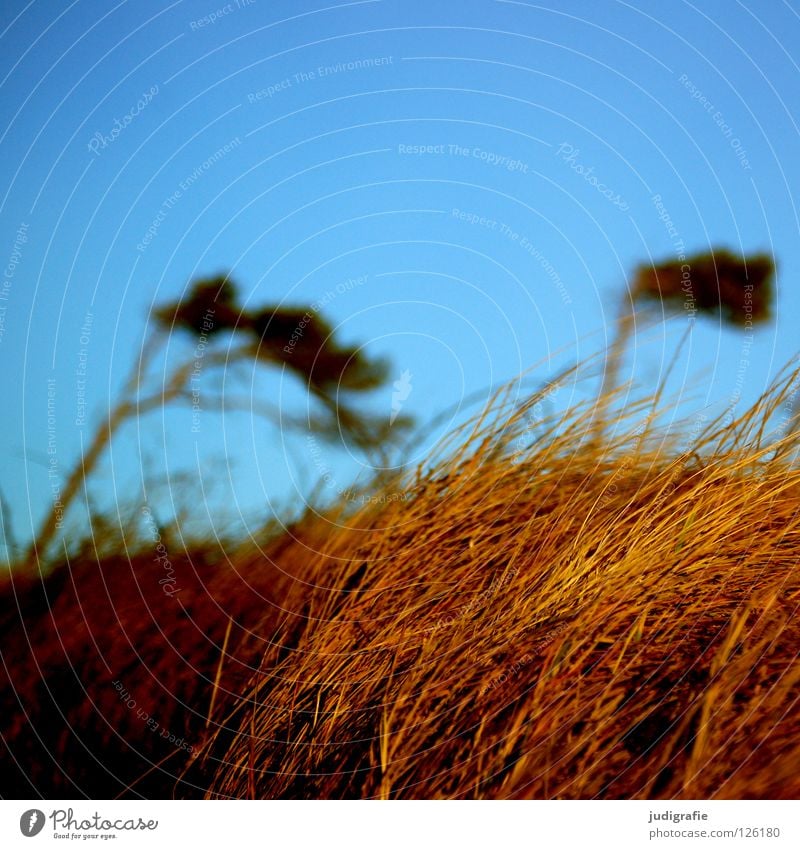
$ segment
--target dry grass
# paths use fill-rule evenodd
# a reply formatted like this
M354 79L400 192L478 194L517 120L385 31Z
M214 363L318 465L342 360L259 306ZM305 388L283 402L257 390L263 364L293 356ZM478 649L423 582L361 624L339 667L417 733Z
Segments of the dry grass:
M278 638L262 659L260 673L241 699L217 714L224 728L197 761L213 774L209 795L279 797L553 798L797 796L800 786L793 764L798 763L799 621L800 474L762 444L762 426L790 385L788 381L732 426L709 423L684 452L651 429L630 429L598 457L587 417L577 411L519 457L511 457L526 422L525 409L478 430L455 458L447 458L414 488L409 500L389 502L358 514L311 557L319 586L306 588L303 614L287 615L287 639Z
M22 611L31 647L4 654L8 679L0 692L7 714L18 692L29 716L2 730L23 769L35 750L30 733L50 721L45 747L68 775L54 785L52 761L37 770L37 788L74 795L110 781L87 756L77 759L75 736L117 776L119 793L156 761L167 760L126 792L268 798L445 798L796 797L800 792L796 764L800 758L800 621L796 615L800 601L800 472L789 460L794 435L771 445L764 432L794 388L798 373L785 377L756 407L734 423L706 422L665 437L640 410L602 430L616 434L599 449L589 410L574 409L528 445L528 417L537 397L520 410L499 397L492 411L411 479L390 482L357 512L313 517L266 550L176 558L175 573L185 575L181 607L152 586L153 554L73 567L52 594L52 610ZM161 724L184 735L194 753L159 744L109 684L119 678ZM71 681L72 694L50 699L65 716L41 712L42 679L30 670L33 656L48 680ZM13 617L3 624L5 646Z

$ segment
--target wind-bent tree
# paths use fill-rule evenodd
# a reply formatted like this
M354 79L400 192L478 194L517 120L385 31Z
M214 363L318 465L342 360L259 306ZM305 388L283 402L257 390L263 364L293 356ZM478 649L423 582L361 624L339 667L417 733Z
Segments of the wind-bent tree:
M651 266L643 266L638 269L632 294L634 301L659 302L670 308L682 311L695 310L699 313L713 317L719 317L727 324L743 326L768 322L772 316L774 297L773 279L775 271L774 259L763 253L740 258L725 249L693 256L684 261L674 260Z
M611 393L617 387L619 367L624 350L634 331L637 317L644 319L666 314L702 315L720 320L725 324L736 327L750 327L771 321L774 305L774 285L775 264L771 256L764 254L739 257L724 248L688 257L684 260L672 260L652 265L642 265L637 269L631 289L623 297L614 337L607 354L604 378L599 401L601 422ZM646 308L661 307L661 312Z
M320 402L325 412L301 418L291 417L267 402L248 399L246 409L282 425L309 429L325 438L344 438L365 451L381 447L390 435L396 435L412 423L409 417L394 419L360 413L351 406L350 395L378 388L388 380L388 363L367 357L361 349L339 345L329 324L312 309L265 307L251 312L239 306L236 285L225 275L195 282L184 299L153 309L154 324L124 386L120 401L101 425L61 489L60 511L65 514L116 432L127 420L174 401L191 401L190 383L196 365L193 358L176 366L168 378L153 389L146 386L147 369L158 347L174 332L186 332L211 344L224 333L233 334L241 344L208 351L203 358L204 370L250 360L268 366L285 366L302 381L308 392ZM54 507L45 519L28 552L29 564L45 556L58 528L59 512ZM239 399L223 396L218 399L223 408L242 408Z

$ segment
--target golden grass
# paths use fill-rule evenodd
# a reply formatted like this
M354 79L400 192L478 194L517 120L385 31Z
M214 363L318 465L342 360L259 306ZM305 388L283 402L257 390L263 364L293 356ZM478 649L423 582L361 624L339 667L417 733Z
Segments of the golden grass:
M505 395L414 475L387 482L359 508L312 515L263 550L252 548L216 555L191 551L173 564L184 591L179 609L154 583L152 555L100 564L72 564L63 589L52 589L48 612L23 616L31 648L5 655L7 679L0 692L7 711L19 696L28 716L3 734L22 767L32 751L39 760L39 785L62 792L104 786L85 757L76 773L69 728L80 728L81 743L103 761L112 745L120 787L132 793L282 798L689 798L798 797L800 757L800 619L800 472L790 460L796 439L790 426L780 442L769 435L800 375L786 374L754 408L734 422L694 420L666 435L642 405L604 427L602 446L590 409L577 408L527 438L536 396L519 409ZM82 686L69 703L42 717L31 675L33 656L51 678L71 672ZM161 746L109 685L121 679L151 716L192 743L193 753ZM13 743L45 720L53 724L46 745L70 780L48 785L40 750Z
M281 628L242 697L217 706L218 733L205 746L185 778L212 775L207 794L213 797L550 798L651 798L796 797L800 791L799 663L800 541L800 472L785 459L794 437L767 445L766 426L793 389L797 374L787 377L753 409L733 423L697 421L672 438L632 419L599 454L588 412L575 410L520 455L518 449L530 406L484 421L454 455L445 457L394 501L400 483L388 484L375 503L361 510L304 555L302 584L291 588Z

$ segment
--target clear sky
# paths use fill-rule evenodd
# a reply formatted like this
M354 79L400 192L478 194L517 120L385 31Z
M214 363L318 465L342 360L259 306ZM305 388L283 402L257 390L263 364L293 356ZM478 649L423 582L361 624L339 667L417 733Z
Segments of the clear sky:
M3 106L0 191L0 347L4 398L2 492L18 543L27 541L118 392L143 341L150 305L178 297L193 277L230 270L248 305L328 303L323 311L346 341L391 358L393 379L412 373L405 408L422 423L473 393L509 380L541 360L536 379L601 348L609 337L621 294L636 263L723 245L740 252L769 250L778 260L778 320L746 341L741 332L698 320L680 358L674 389L687 388L695 408L752 401L797 349L800 255L798 235L800 3L796 0L675 2L596 0L421 2L417 0L251 0L30 3L5 0L0 55ZM162 520L179 508L187 520L256 528L274 508L298 511L313 484L327 472L331 495L348 485L360 460L242 412L217 415L207 402L195 430L190 409L155 413L123 431L89 490L99 509L136 505L144 483ZM645 387L656 384L687 324L681 317L640 337L623 371ZM288 412L304 412L306 402L290 375L226 375L226 391L272 400ZM369 408L390 415L392 385L372 397ZM171 361L192 355L192 343L174 340ZM189 483L175 488L157 482L177 475ZM219 384L204 374L206 400Z

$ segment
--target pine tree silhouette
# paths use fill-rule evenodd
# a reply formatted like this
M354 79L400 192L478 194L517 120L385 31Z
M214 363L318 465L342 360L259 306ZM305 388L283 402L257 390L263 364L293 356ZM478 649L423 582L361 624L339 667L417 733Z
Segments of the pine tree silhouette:
M240 309L236 306L237 294L235 286L225 275L212 278L199 280L193 286L187 298L155 310L153 314L157 321L168 329L179 328L192 331L197 334L211 335L220 331L236 329L242 316Z
M378 387L387 381L389 364L382 360L369 359L358 348L342 346L335 340L332 327L315 313L294 309L268 307L253 315L249 320L249 327L258 339L258 356L285 364L308 382L310 387L326 391L367 391Z
M676 260L639 268L632 293L635 297L680 307L692 305L698 312L720 316L726 322L737 325L764 323L772 318L774 262L770 256L763 254L739 257L724 249L691 256L684 261Z
M312 309L270 306L248 311L239 305L236 285L225 275L197 281L182 300L153 310L153 317L167 330L179 329L208 336L226 331L249 335L252 340L252 354L258 360L288 367L305 385L336 417L339 426L364 444L373 443L385 434L369 418L358 415L338 398L340 392L365 392L379 387L387 381L389 370L386 360L369 358L360 348L340 345L330 324ZM401 424L408 425L411 421L404 416Z

